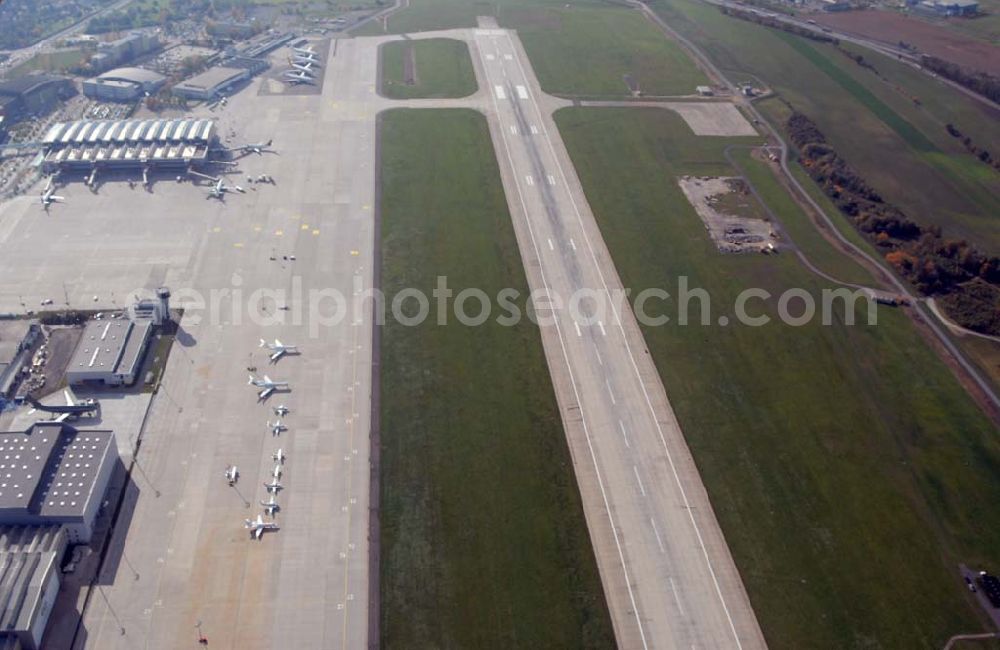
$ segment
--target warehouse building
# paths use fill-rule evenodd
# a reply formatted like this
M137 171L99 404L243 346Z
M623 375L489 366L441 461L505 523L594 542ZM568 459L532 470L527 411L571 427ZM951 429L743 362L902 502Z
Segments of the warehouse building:
M217 66L176 85L171 91L176 95L186 99L208 101L216 98L238 84L250 78L251 74L247 68L237 68L222 66Z
M35 650L42 647L42 638L59 590L60 578L60 561L68 545L67 533L61 525L16 526L0 525L0 648Z
M123 102L134 101L146 95L153 95L166 83L166 77L154 71L133 67L127 67L111 70L91 79L85 80L82 85L84 94L90 98L102 101L112 101Z
M159 168L186 168L191 165L204 162L215 139L215 123L208 119L150 119L146 120L88 120L54 124L42 140L45 151L42 168L46 172L81 170L86 171L96 168L120 169L133 168L152 170Z
M32 425L26 432L0 432L0 525L35 526L59 525L64 528L69 544L88 543L93 535L95 522L107 491L118 456L114 433L109 430L79 430L62 422L40 421Z
M46 74L29 74L18 78L0 82L0 116L5 117L7 122L14 122L29 115L41 115L49 112L61 102L76 95L76 90L70 79Z
M31 358L31 350L42 334L40 325L38 321L16 320L0 321L0 405L4 399L9 398L15 387L21 370Z
M67 382L71 385L90 384L102 384L111 386L130 385L134 383L141 369L142 359L152 331L152 322L145 320L132 321L125 319L88 321L82 336L66 371Z

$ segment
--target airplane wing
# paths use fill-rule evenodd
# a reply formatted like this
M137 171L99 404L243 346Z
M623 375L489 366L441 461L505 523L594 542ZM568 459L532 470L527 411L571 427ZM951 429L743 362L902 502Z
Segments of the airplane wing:
M259 393L259 399L264 400L274 392L274 387L270 387L265 389Z
M48 198L52 201L61 202L65 202L65 198L61 196L53 195Z
M51 420L54 422L64 422L69 418L71 414L69 413L64 413Z
M279 350L270 355L270 360L272 361L276 361L285 353L285 349L279 349Z
M271 384L273 383L271 379L265 373L264 378L264 382L267 384Z
M284 347L280 340L276 339L275 338L274 343L275 347L279 348Z
M263 528L259 526L255 528L254 527L252 534L254 538L258 540L262 538Z

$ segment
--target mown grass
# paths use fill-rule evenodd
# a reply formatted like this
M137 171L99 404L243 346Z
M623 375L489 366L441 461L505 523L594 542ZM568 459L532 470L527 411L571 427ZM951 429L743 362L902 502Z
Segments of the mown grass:
M420 39L388 42L380 48L381 68L380 92L383 96L394 99L433 98L457 98L469 96L476 91L477 85L468 47L465 42L452 39ZM407 83L405 61L408 56L413 56L415 63L415 83Z
M490 319L480 327L463 326L450 317L448 326L437 326L435 312L423 326L407 327L390 318L381 331L381 548L382 648L613 648L613 634L537 327L526 320L507 328ZM383 288L390 299L402 288L418 288L430 297L439 274L455 291L474 286L493 296L508 286L527 296L527 286L485 119L471 110L395 110L384 114L381 131L381 264Z
M773 647L827 647L940 648L951 635L988 626L957 573L957 563L996 567L1000 561L1000 530L991 523L1000 518L1000 445L996 431L899 309L879 307L877 325L845 326L843 310L834 310L828 327L814 321L807 325L646 327L644 336L682 426L766 637ZM731 139L695 138L677 116L657 110L564 109L555 116L623 283L634 291L671 285L681 274L712 295L712 317L731 313L737 294L748 287L761 287L775 295L799 286L816 295L828 285L806 271L793 256L726 256L718 253L676 183L677 176L714 168L732 174L721 153ZM752 312L777 317L775 300L755 303ZM692 139L713 143L692 148Z
M453 0L412 0L409 7L389 16L388 33L401 33L476 26L476 16L493 16L503 27L517 30L541 84L545 92L572 95L624 97L631 93L626 76L647 95L670 95L695 94L695 86L708 83L704 76L676 43L668 39L636 11L622 6L615 7L598 0L578 0L571 2L552 0L503 0L494 3ZM360 35L383 33L381 25L371 25L359 31Z

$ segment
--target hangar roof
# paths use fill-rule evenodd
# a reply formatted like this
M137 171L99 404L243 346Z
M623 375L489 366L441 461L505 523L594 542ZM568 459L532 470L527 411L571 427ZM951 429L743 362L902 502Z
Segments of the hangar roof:
M118 81L123 81L141 84L151 84L160 83L166 81L166 77L154 71L137 67L121 67L102 73L97 77L101 82Z

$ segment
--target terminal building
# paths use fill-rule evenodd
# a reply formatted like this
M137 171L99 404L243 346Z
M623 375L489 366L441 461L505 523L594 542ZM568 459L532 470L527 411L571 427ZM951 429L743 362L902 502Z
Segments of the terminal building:
M152 332L153 322L149 320L110 319L88 321L80 341L66 369L66 378L69 385L98 384L113 386L130 385L134 383L141 369L143 356Z
M126 169L133 168L151 170L162 168L185 169L191 165L205 162L215 138L215 122L208 119L149 119L145 120L86 120L54 124L42 140L45 151L42 167L46 173L61 171L89 171L95 169Z
M218 97L235 86L251 77L251 71L244 67L238 67L216 66L204 72L174 86L172 91L176 96L193 100L209 101Z
M126 67L111 70L91 79L85 80L82 85L84 95L95 100L104 101L127 102L136 100L146 95L153 95L166 83L166 77L154 71L133 67Z

